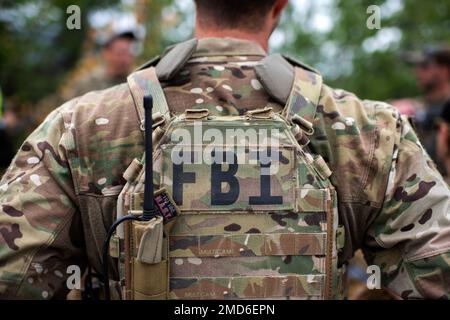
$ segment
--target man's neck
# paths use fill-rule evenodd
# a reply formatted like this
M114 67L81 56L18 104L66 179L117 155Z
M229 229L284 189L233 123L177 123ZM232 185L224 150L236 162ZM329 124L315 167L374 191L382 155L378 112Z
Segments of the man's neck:
M267 53L268 51L268 38L263 32L259 33L251 33L235 29L221 30L207 30L200 28L196 28L195 36L198 39L215 37L218 38L227 38L225 37L233 38L242 39L258 43Z

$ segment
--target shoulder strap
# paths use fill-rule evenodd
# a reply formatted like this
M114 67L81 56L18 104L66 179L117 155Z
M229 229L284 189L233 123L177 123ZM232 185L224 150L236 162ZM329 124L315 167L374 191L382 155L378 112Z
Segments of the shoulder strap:
M161 59L161 56L159 55L157 55L144 63L134 70L133 72L141 71L142 70L153 66L153 67L157 65Z
M294 67L294 80L291 92L286 104L283 114L287 119L291 119L296 115L297 115L313 124L320 96L323 81L321 75L314 72L303 69L304 68Z
M300 67L307 70L315 73L317 74L321 73L319 71L305 63L291 56L286 54L282 54L282 57L286 60L292 65L298 67Z
M320 74L312 68L290 58L286 58L280 54L275 54L265 57L260 63L255 66L255 71L258 79L269 94L278 102L286 106L283 112L287 119L291 119L293 116L297 115L310 122L314 119L321 90L322 84L322 78Z
M169 121L170 114L168 106L160 81L166 81L170 79L185 65L196 49L198 41L196 39L192 39L168 48L165 52L162 57L157 57L151 60L142 66L128 77L128 84L134 100L139 119L142 123L144 118L143 97L150 94L153 96L154 106L154 113L159 112Z
M156 70L153 66L136 72L130 75L127 80L134 102L139 119L141 123L144 121L144 113L143 98L147 95L152 95L154 103L153 109L154 113L158 112L169 121L170 116L170 112L163 90L156 74Z
M147 68L152 66L156 67L156 71L158 78L162 81L168 80L176 74L185 64L193 54L197 48L198 40L194 38L171 46L167 47L162 55L159 55L154 57L137 68L135 71L140 71Z

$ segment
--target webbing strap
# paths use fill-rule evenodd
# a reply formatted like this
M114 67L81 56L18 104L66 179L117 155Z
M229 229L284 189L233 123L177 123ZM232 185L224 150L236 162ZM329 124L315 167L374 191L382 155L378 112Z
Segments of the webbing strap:
M143 123L144 119L144 111L143 100L144 96L152 95L153 99L153 114L159 112L168 121L170 117L170 112L163 90L156 74L156 70L153 66L136 72L130 75L127 80L134 102L135 106L140 122Z
M285 108L283 111L283 115L290 120L295 114L310 122L313 123L317 108L320 96L323 81L321 75L298 67L295 67L293 86Z
M178 278L174 277L170 279L170 286L169 299L173 300L180 299L266 299L285 298L320 299L323 289L325 278L322 274L289 274L285 275L274 275L262 276L258 275L246 276L210 277L184 277Z

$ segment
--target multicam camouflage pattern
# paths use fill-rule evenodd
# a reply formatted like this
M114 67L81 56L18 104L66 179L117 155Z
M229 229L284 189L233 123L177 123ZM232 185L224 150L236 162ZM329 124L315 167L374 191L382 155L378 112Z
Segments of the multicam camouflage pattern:
M396 142L394 157L396 165L391 168L390 175L395 178L388 184L386 198L383 205L383 210L368 230L368 235L376 239L377 243L388 248L392 248L397 244L397 248L389 255L375 255L373 262L381 267L387 288L396 288L403 299L414 299L421 298L425 292L430 292L430 298L437 299L447 299L450 291L448 273L446 265L450 262L448 249L449 233L450 209L448 203L448 186L443 183L441 178L419 141L410 124L406 121ZM407 172L399 176L400 164L407 165ZM423 242L429 243L424 247Z
M74 98L95 90L103 90L114 86L123 83L126 79L126 75L114 77L108 75L107 71L105 66L99 66L92 70L90 70L88 74L82 78L76 81L72 84L64 89L62 93L62 98L66 100Z
M90 93L67 103L55 111L26 141L0 183L0 298L32 298L37 299L64 298L68 290L66 286L67 266L76 264L83 269L89 263L96 272L100 272L101 248L107 231L116 215L117 196L126 182L122 175L133 160L143 155L143 137L134 107L135 103L127 85L123 84L108 90ZM370 261L381 267L383 284L398 298L449 298L450 248L449 190L417 142L408 122L391 107L379 102L361 100L350 93L323 86L314 123L314 132L309 145L315 154L320 154L332 169L331 183L336 187L339 222L345 228L345 245L339 253L339 265L344 264L357 248L362 247ZM199 41L197 52L173 80L162 83L167 101L173 113L180 114L186 109L207 108L211 115L242 115L247 111L270 105L277 111L282 111L258 82L252 66L266 55L257 44L233 39L205 39ZM318 232L323 220L320 215L310 214L309 222L301 232ZM294 228L297 217L276 217L282 223ZM305 170L299 173L312 186L316 177ZM111 278L119 279L117 269L111 264ZM242 229L249 230L248 221L241 221ZM298 284L295 290L312 292Z
M288 275L286 276L269 276L230 277L218 278L220 277L200 278L176 278L171 280L170 283L172 290L169 297L173 299L181 298L186 299L263 299L269 298L271 299L284 298L289 295L292 299L296 297L320 297L324 289L323 275L295 275ZM244 274L254 268L261 268L262 266L258 261L250 270L237 269ZM223 261L226 263L233 263L238 261Z
M231 204L217 205L213 204L211 184L215 178L211 175L211 165L203 162L183 164L183 171L196 175L189 188L184 188L179 206L181 213L168 234L169 279L167 297L171 299L195 299L282 298L315 299L327 297L325 287L331 284L338 270L331 270L332 259L337 257L335 236L337 223L331 224L334 214L332 197L335 190L323 188L328 183L318 176L312 163L296 143L285 120L274 114L273 119L253 120L246 117L210 117L200 123L178 117L173 120L155 153L155 170L159 178L154 188L164 188L175 194L172 152L181 145L171 140L181 129L192 132L201 125L204 131L215 128L224 133L226 129L253 128L277 128L277 136L280 140L280 159L270 164L279 166L277 173L270 176L271 195L282 195L282 201L278 204L249 204L249 198L258 195L262 177L260 163L251 164L249 156L253 151L272 147L270 138L263 140L260 144L248 146L241 160L235 160L236 171L234 175L239 193ZM133 188L134 193L128 194L132 204L128 209L134 212L142 209L142 202L135 199L142 199L142 182L139 188ZM244 141L235 138L234 145L227 144L226 152L233 152L239 156L239 146L246 145ZM311 184L306 178L306 171L317 183ZM137 251L133 240L128 241L132 246L131 255ZM202 154L207 145L199 147L198 153ZM152 275L148 274L147 281L152 283ZM146 292L138 292L138 297L143 297ZM129 203L125 195L123 203ZM136 293L129 298L137 298ZM224 145L216 145L217 149ZM129 264L125 258L125 265Z
M291 256L300 253L303 255L324 255L326 247L326 234L321 233L317 234L309 233L288 233L262 234L256 233L236 234L205 235L172 235L170 238L171 257L205 257L218 255L223 256L282 256L287 255ZM252 229L248 229L256 232L256 227ZM248 220L252 216L243 218ZM222 228L226 230L228 225ZM221 230L219 227L215 229Z
M122 235L124 251L118 268L123 271L121 283L124 287L124 297L128 299L229 299L274 298L316 299L333 297L331 287L338 282L336 237L337 215L334 187L317 173L319 169L312 155L297 143L292 132L294 125L288 124L284 118L272 112L247 113L243 116L195 116L193 121L189 108L186 113L174 118L164 126L165 135L161 137L154 152L154 189L163 188L171 193L178 205L181 213L166 234L166 258L158 264L169 268L157 274L148 272L144 279L141 275L146 267L138 261L139 241L133 224ZM232 162L226 161L229 170L234 170L234 190L239 190L231 203L214 203L214 194L212 184L217 178L213 172L211 163L205 162L204 156L210 154L213 150L220 155L220 163L229 155ZM119 198L119 216L127 211L135 213L142 212L143 186L144 175L142 171L133 175L135 179L129 179ZM263 183L270 185L270 195L281 197L277 203L251 203L251 198L259 195L263 182L261 166L254 155L270 149L279 156L271 161L271 166L278 169ZM151 68L130 77L129 82L134 96L141 96L147 91L158 93L158 82ZM181 170L192 175L189 185L176 192L180 182L175 182L180 173L174 169L181 166ZM160 277L168 279L166 290L155 292L151 285ZM164 98L156 94L156 109L163 114L169 108ZM196 154L181 164L176 164L174 156L181 151ZM213 147L200 137L212 130L217 134ZM291 101L296 102L300 90L294 90ZM250 127L260 139L251 139ZM138 86L146 83L145 78L152 84L146 88ZM296 84L304 79L297 76ZM142 282L147 282L148 286L141 286ZM224 137L220 143L217 137ZM181 144L178 137L183 137Z
M103 96L99 91L69 102L50 114L45 121L24 143L1 181L0 244L0 298L29 298L38 299L65 298L69 290L66 285L69 265L79 266L82 272L89 260L95 270L100 270L100 252L107 230L113 221L116 209L116 199L124 183L122 174L133 159L142 153L142 134L134 111L124 114L120 109L125 106L133 107L133 101L124 85L121 90L109 90L111 95ZM103 107L94 111L91 103L100 103Z

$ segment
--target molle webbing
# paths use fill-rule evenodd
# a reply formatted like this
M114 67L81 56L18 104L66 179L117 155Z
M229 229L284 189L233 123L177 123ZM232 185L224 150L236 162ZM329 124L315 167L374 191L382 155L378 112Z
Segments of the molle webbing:
M319 75L310 71L296 67L294 81L291 93L284 111L283 113L287 119L292 119L293 115L297 115L313 124L317 108L318 103L320 96L322 84L322 77Z
M314 119L321 91L323 81L321 75L312 69L295 62L294 66L290 63L294 60L288 60L280 54L276 54L265 57L255 67L255 72L257 77L269 95L279 103L286 106L282 114L289 120L296 115L312 123Z
M187 129L194 124L191 118L201 121L204 128L217 128L216 123L221 121L229 128L244 128L251 122L257 124L270 123L271 128L283 124L279 134L289 140L281 153L280 171L267 179L261 178L259 164L239 164L233 175L234 181L241 187L238 200L231 204L225 205L212 202L212 166L204 163L194 166L188 164L174 165L170 157L174 142L169 138L172 131L165 132L161 148L154 152L154 188L162 188L174 193L174 175L184 176L188 174L195 176L181 183L180 215L165 235L162 247L162 260L158 263L145 263L139 259L139 248L142 236L138 229L146 226L130 224L125 236L125 244L128 248L125 264L128 268L126 279L127 284L125 297L129 299L257 299L274 298L311 299L327 299L336 297L335 290L339 285L338 280L336 240L337 216L337 203L335 191L328 179L332 173L319 155L314 156L294 139L305 140L312 132L312 126L322 86L322 77L314 72L295 67L292 71L292 89L286 98L286 107L281 116L266 116L268 110L260 110L241 119L205 117L202 110L192 113L187 117L170 118L169 110L155 68L145 69L130 76L128 80L141 122L143 118L142 98L150 93L154 99L154 109L164 117L171 130ZM143 197L142 182L133 181L133 187L124 195L125 211L137 212L141 210ZM252 197L262 198L262 182L271 184L272 188L266 196L275 199L270 191L284 199L282 203L252 205L245 202ZM135 169L131 169L126 175L136 177ZM136 180L142 180L142 173ZM219 193L227 193L219 188ZM225 169L215 168L221 172Z
M132 74L128 78L128 84L134 100L136 110L141 124L144 120L144 109L143 102L144 96L152 95L154 103L153 113L159 113L168 121L170 117L169 108L162 88L159 81L154 67L150 67L150 68L142 70Z

